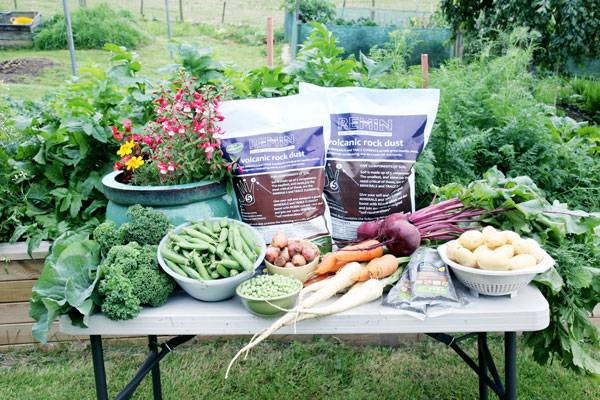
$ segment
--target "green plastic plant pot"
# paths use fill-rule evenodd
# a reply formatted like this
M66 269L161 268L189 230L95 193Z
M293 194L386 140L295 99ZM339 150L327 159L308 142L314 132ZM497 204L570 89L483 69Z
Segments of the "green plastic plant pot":
M190 219L195 219L226 216L235 219L239 219L235 199L227 192L225 183L210 181L202 181L186 184L162 186L140 186L130 185L119 182L117 177L122 171L114 171L104 176L102 180L103 192L108 201L106 212L106 218L113 221L119 225L128 221L126 213L130 205L139 204L146 206L150 206L164 213L172 224L179 225Z

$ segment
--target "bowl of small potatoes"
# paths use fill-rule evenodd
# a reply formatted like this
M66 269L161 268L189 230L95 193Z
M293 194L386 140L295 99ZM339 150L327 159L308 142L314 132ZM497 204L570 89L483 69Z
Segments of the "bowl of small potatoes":
M498 230L493 227L489 226L479 230L467 230L458 238L438 247L438 251L442 259L451 269L457 278L474 293L493 296L514 295L521 288L529 284L537 274L545 272L553 266L555 262L541 247L535 239L522 237L515 232Z

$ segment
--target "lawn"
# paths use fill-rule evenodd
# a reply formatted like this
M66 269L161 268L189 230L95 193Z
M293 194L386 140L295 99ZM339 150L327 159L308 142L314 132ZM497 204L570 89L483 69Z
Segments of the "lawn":
M226 381L222 378L226 364L243 342L238 340L197 343L179 348L162 362L164 399L396 399L476 399L478 387L476 376L452 351L441 344L425 339L415 342L406 342L395 348L371 345L354 346L332 339L318 339L305 343L270 342L263 344L235 367L232 376ZM67 344L45 352L30 350L13 350L0 354L0 399L17 398L21 400L86 399L95 398L93 376L89 350L78 344ZM600 399L600 386L590 378L576 374L557 365L541 366L535 363L522 344L518 363L519 393L521 399ZM142 345L121 344L104 345L110 395L114 396L128 381L143 360L145 349ZM151 389L149 378L144 380L134 399L151 399ZM496 358L502 354L501 340L493 339L490 344ZM464 345L471 354L476 350L472 340Z
M65 80L70 79L70 66L68 50L46 51L40 51L32 49L22 49L18 50L0 50L0 62L4 60L28 58L43 58L48 59L55 63L54 67L44 69L40 75L34 77L22 76L19 82L7 82L0 86L0 94L7 94L15 98L38 98L63 84ZM216 38L214 33L203 25L185 23L174 26L174 41L180 43L192 43L213 49L218 60L225 63L231 63L246 69L266 64L266 48L260 45L239 43L229 40ZM167 48L169 41L166 36L161 35L162 26L156 21L146 21L142 25L152 38L151 43L136 50L143 67L142 74L154 78L160 78L162 74L159 69L174 62ZM91 65L107 66L110 54L103 50L76 50L76 60L79 68ZM275 47L278 60L281 49L280 45Z

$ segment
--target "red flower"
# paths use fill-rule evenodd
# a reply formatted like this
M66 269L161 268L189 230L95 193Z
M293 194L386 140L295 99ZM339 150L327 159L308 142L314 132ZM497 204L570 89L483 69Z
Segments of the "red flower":
M131 120L127 119L126 118L123 122L123 126L126 132L130 133L132 128L132 124Z
M111 128L112 130L112 134L115 139L115 140L120 141L123 139L123 133L121 133L119 132L117 127L116 126L112 126Z

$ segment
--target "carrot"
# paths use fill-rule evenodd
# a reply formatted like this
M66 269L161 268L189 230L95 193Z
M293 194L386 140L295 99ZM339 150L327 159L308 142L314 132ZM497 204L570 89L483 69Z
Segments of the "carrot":
M390 254L389 254L373 259L367 264L366 268L368 271L371 278L380 279L388 276L394 273L398 268L399 264L399 260L394 256Z
M357 244L346 247L338 251L325 254L321 262L315 271L315 274L322 275L337 271L350 262L358 262L369 261L375 258L383 255L383 248L377 240L368 240Z
M306 287L311 285L322 280L327 279L333 275L334 274L326 274L322 275L316 275L304 282L304 286Z
M335 272L334 268L336 263L335 253L330 252L324 255L320 263L316 269L314 274L321 275L327 274L331 272Z
M336 261L357 262L369 261L375 258L383 256L383 246L377 246L381 243L376 240L368 240L357 244L346 247L334 253Z
M370 280L370 274L368 269L364 266L363 266L360 271L356 273L353 277L353 279L357 282L363 282L368 280L369 278Z

